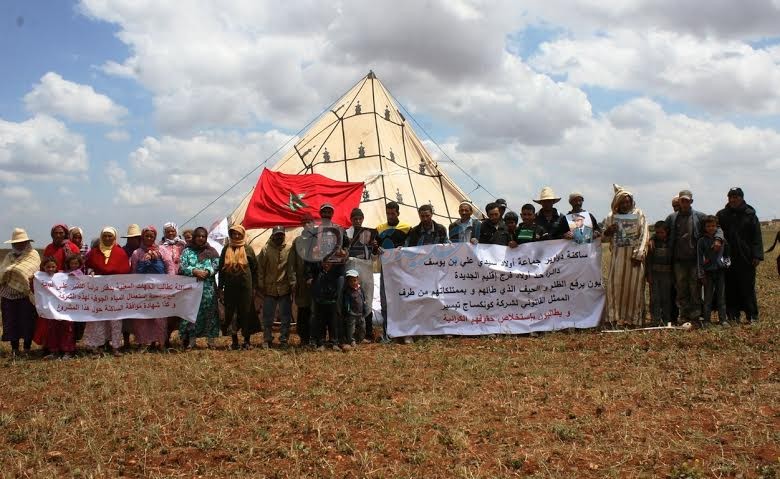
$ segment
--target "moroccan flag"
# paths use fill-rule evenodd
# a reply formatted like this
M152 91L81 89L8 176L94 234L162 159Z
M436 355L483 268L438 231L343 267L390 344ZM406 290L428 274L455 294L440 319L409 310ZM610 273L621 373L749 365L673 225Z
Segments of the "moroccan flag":
M288 174L265 169L260 176L248 206L242 223L245 228L270 228L277 225L288 227L299 227L302 217L307 213L316 219L320 218L319 209L322 204L329 203L334 207L333 222L344 227L350 226L350 214L352 209L358 207L364 187L363 182L343 182L334 180L318 174Z

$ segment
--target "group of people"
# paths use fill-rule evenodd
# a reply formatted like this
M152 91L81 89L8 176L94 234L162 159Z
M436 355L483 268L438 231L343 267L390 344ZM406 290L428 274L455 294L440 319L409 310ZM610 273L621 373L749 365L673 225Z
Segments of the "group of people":
M446 227L433 221L433 207L423 204L418 210L419 222L415 227L400 220L398 203L386 203L386 222L371 228L363 226L364 214L358 207L351 211L348 230L331 222L335 207L327 203L320 206L320 224L305 214L300 235L288 243L285 227L275 226L258 255L247 243L244 227L232 224L221 253L208 243L208 231L203 227L179 232L175 223L165 223L160 241L156 227L129 225L124 246L119 246L117 229L105 226L91 246L85 244L82 229L59 224L51 227L51 243L44 248L42 260L24 229L16 228L8 242L12 247L0 266L0 298L3 326L2 340L10 342L13 355L29 352L34 341L44 347L47 358L71 358L78 341L95 353L104 348L116 357L132 343L157 350L169 347L172 332L178 330L184 348L194 348L197 338L206 338L207 347L214 348L220 334L231 336L231 349L252 349L251 335L263 330L263 349L274 344L273 323L280 319L279 347L288 347L293 302L297 310L296 326L301 345L320 350L328 348L346 351L374 339L372 307L374 259L388 249L444 243L496 244L513 248L528 242L562 239L583 243L599 238L610 243L610 266L606 283L607 295L606 321L616 327L637 327L645 324L645 284L649 282L652 319L658 324L755 322L759 319L755 288L756 267L764 257L759 220L739 187L728 190L726 206L713 216L692 209L693 193L684 189L672 201L673 213L654 224L652 235L644 213L636 206L633 193L615 184L610 212L602 223L583 208L584 196L576 191L568 196L571 208L565 215L554 207L561 200L550 187L544 187L536 201L521 206L519 214L509 210L503 198L486 205L483 220L468 200L459 204L459 219ZM192 276L203 283L202 297L195 323L174 317L78 323L44 318L35 313L32 276L35 272L108 275L131 273ZM387 342L387 301L383 277L380 273L381 312L385 322L379 339ZM396 338L407 344L413 338Z

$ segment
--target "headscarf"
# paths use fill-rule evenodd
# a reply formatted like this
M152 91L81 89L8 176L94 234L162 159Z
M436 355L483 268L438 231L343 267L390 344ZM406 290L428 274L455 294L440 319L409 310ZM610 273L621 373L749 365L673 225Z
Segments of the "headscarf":
M66 224L61 223L53 225L50 231L50 235L53 239L54 230L58 228L62 228L65 233L65 237L62 243L59 247L62 248L67 248L67 243L71 242L70 241L69 229ZM52 245L54 244L52 241Z
M169 246L180 245L186 245L186 241L183 240L178 234L178 227L176 223L172 222L166 222L163 227L163 237L160 244ZM165 230L170 228L174 229L177 233L177 236L172 239L166 238L165 234Z
M101 230L100 239L98 246L105 259L103 264L108 264L109 259L112 251L114 247L117 244L118 232L115 227L107 226ZM114 239L111 245L107 246L103 244L102 235L107 232L113 234Z
M82 236L82 244L83 242L83 232L81 228L76 226L75 226L68 229L68 237L72 242L72 239L75 233L77 233Z
M153 241L151 246L147 246L144 244L143 237L148 230L154 233L156 239L157 234L158 234L156 229L152 224L143 228L142 233L142 237L141 248L145 251L155 251L158 249L157 245Z
M28 295L31 301L34 300L29 281L32 276L38 271L40 264L40 256L29 241L27 245L23 250L13 249L7 253L0 266L0 286L7 286L12 289L21 293Z
M194 241L188 245L188 248L196 252L199 261L203 261L209 259L218 258L219 254L215 248L214 248L206 241L203 246L199 247L195 245ZM202 230L208 236L208 230L204 227L197 227L193 232L193 237L197 231Z
M635 204L634 199L632 193L621 186L617 184L613 184L614 196L611 205L611 209L614 214L619 214L619 206L622 201L626 196L631 198L631 210L635 209Z
M231 225L228 232L236 231L242 234L242 240L233 240L231 237L225 255L224 269L229 272L238 272L245 271L248 266L248 261L245 248L246 240L246 232L244 227L239 224Z

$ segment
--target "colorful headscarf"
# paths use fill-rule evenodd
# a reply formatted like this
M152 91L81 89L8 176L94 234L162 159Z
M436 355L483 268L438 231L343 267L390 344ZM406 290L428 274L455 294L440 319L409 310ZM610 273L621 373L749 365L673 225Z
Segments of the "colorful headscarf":
M143 237L148 230L154 233L156 239L158 233L156 229L153 225L149 225L142 229L142 237L141 248L145 251L151 250L154 251L158 249L157 245L155 244L153 239L152 245L147 247L144 243Z
M188 244L178 235L178 227L176 223L172 222L166 222L163 227L163 237L160 244L169 246L180 245L184 245ZM177 236L172 239L165 238L165 230L170 229L168 228L173 228L177 232Z
M244 227L238 223L229 227L229 233L235 231L242 234L242 239L238 240L233 240L231 237L225 255L224 269L229 272L234 272L245 271L248 267L248 260L245 247L246 241L246 232Z

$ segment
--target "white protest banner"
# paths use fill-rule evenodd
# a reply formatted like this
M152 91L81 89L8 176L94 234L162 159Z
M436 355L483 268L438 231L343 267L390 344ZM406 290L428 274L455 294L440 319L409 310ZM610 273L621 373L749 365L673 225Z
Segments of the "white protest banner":
M104 320L157 318L177 316L195 323L202 295L203 283L192 277L148 274L128 274L105 276L70 275L63 273L47 274L43 272L36 272L34 280L34 285L36 308L39 315L44 318L82 322Z
M432 245L384 251L382 259L388 316L388 332L389 336L514 334L570 328L590 328L598 325L605 303L601 271L601 241L579 244L569 240L552 240L524 244L514 248L495 245L473 245L466 243L447 245Z

